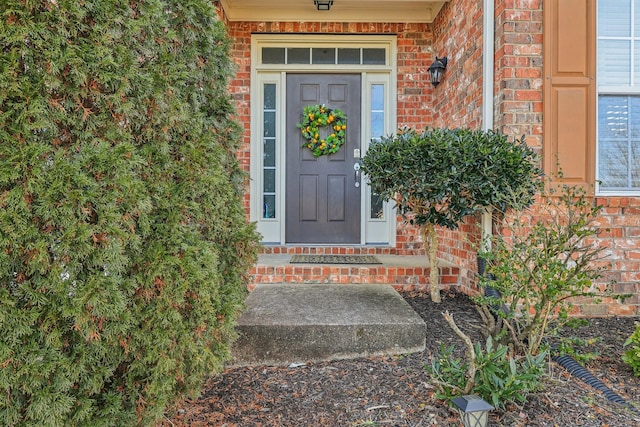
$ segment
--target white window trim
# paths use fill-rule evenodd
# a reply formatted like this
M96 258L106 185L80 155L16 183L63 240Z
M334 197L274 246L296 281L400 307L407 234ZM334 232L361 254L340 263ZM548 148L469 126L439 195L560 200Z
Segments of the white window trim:
M276 141L282 137L281 133L285 130L283 113L284 101L280 95L283 90L285 73L279 72L256 74L251 86L252 111L251 122L252 135L250 167L250 220L257 223L258 231L263 235L263 242L268 243L279 242L284 231L280 229L283 224L281 218L283 214L281 207L282 192L284 185L277 185L283 181L281 164L284 156L281 144L276 143L275 151L276 207L276 218L263 218L262 212L263 204L262 196L263 182L263 157L254 154L262 152L264 129L262 117L264 102L264 93L263 88L265 84L276 84Z

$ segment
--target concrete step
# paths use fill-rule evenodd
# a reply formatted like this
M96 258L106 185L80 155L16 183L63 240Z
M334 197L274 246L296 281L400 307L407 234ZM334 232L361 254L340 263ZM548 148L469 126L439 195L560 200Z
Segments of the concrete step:
M425 347L426 325L420 317L391 285L377 284L345 284L341 285L307 284L258 284L246 300L246 309L239 318L237 329L240 336L232 349L233 365L279 365L380 355L401 354L422 351Z

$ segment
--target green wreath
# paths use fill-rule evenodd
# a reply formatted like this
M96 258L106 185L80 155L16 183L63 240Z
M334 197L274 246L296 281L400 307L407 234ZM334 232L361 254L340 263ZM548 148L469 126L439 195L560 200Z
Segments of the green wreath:
M297 125L306 141L301 146L310 149L315 157L336 153L345 142L346 136L346 116L340 109L331 109L323 105L309 105L304 108L302 121ZM325 137L321 137L319 129L325 126L331 126L330 133Z

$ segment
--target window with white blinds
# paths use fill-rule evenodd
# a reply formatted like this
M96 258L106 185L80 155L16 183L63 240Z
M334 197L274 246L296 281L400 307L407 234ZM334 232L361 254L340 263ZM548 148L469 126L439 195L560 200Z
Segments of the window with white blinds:
M597 30L598 34L597 57L598 117L598 176L600 192L623 193L640 193L640 0L598 0Z

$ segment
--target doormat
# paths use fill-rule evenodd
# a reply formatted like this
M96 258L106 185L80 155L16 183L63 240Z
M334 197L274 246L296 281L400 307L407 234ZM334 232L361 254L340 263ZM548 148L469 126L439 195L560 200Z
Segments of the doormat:
M383 264L377 257L370 255L293 255L291 259L290 263L326 264Z

